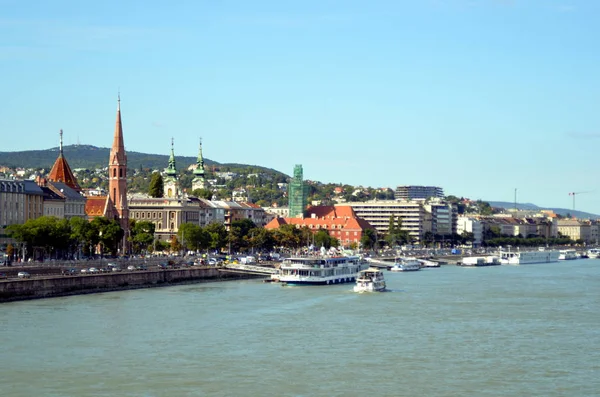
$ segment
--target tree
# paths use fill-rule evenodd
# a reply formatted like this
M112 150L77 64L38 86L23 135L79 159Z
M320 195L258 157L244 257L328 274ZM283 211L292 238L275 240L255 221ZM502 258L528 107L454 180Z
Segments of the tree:
M365 229L363 233L360 241L362 248L369 250L374 248L376 243L377 239L376 231L373 229Z
M162 176L159 172L154 172L152 175L149 188L149 194L150 196L155 198L159 198L164 196L164 182Z
M260 227L262 228L257 228L253 229L252 233L251 246L261 251L272 251L276 243L275 239L271 230L267 229Z
M172 252L176 252L180 251L182 247L179 241L178 240L176 235L173 235L171 238L169 247L171 251Z
M97 241L94 237L94 245L98 243L100 244L101 254L107 251L112 255L116 255L118 251L118 244L123 240L124 232L117 220L110 220L104 217L97 217L90 222L94 230L94 235L98 236Z
M148 249L153 244L154 240L155 224L149 221L142 221L130 220L130 228L131 234L130 239L134 253L140 253Z
M227 242L227 231L224 225L220 223L212 223L204 227L204 231L208 234L208 248L215 250L220 250L226 246Z
M192 191L192 195L196 197L208 200L211 200L213 195L213 193L211 190L207 189L196 189Z
M242 251L248 248L250 242L245 237L249 235L252 229L256 228L256 225L249 219L244 219L240 220L236 220L232 222L230 228L228 236L228 242L234 251Z

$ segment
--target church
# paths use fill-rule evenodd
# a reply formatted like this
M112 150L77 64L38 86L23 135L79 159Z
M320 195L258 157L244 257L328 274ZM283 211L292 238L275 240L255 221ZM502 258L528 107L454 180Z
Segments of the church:
M118 98L116 121L113 142L109 156L108 173L109 187L107 196L91 196L87 198L85 210L89 220L102 216L111 219L117 220L124 232L124 236L119 248L120 252L129 252L128 246L129 228L129 210L127 196L127 158L125 150L121 117L120 100L120 95Z

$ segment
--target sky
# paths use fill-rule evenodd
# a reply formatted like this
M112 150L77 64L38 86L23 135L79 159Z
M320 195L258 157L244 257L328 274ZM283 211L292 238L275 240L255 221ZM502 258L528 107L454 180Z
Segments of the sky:
M549 207L573 208L572 192L576 192L576 209L600 214L600 184L596 175L600 129L600 33L598 1L556 0L398 0L208 1L158 1L0 0L0 151L39 150L58 146L58 131L63 128L65 145L80 143L104 147L112 145L117 98L120 92L125 144L128 151L168 154L172 137L176 155L197 156L200 137L205 157L214 161L266 166L291 175L295 164L302 164L305 179L331 183L393 188L398 185L433 185L443 187L446 194L492 201L514 201L516 188L518 201Z

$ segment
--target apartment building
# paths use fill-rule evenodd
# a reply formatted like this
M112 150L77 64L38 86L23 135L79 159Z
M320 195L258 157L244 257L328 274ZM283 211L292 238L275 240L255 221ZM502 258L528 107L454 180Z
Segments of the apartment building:
M396 219L400 219L402 223L402 229L408 231L411 238L416 242L420 241L424 233L431 230L431 214L425 210L423 202L399 200L387 200L383 201L351 202L343 204L345 206L351 206L357 217L365 220L381 234L386 234L389 229L390 216L392 216Z
M560 219L558 222L558 232L574 241L581 240L586 243L597 243L597 225L588 220L570 219ZM596 229L593 232L592 229Z
M460 236L464 233L472 233L474 237L474 241L473 242L474 246L480 246L483 240L483 224L480 220L473 217L465 216L458 216L456 224L456 231Z
M441 187L429 186L423 186L406 185L402 186L397 186L393 197L397 200L403 200L407 201L419 199L439 198L444 198L443 190Z
M43 215L43 192L34 181L12 180L0 180L0 244L6 244L12 241L6 233L6 227L13 224L22 224L30 219L34 219Z

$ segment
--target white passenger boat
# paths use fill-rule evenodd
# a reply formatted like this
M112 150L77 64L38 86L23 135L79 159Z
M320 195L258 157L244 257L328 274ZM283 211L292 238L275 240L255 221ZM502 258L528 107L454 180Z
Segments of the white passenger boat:
M559 258L559 252L555 250L546 250L541 248L536 251L499 251L500 263L504 265L508 264L511 265L532 264L539 263L546 263L557 262Z
M592 248L587 251L588 258L593 259L599 258L600 256L600 248Z
M569 260L578 259L578 255L576 250L574 249L566 249L564 250L560 250L558 259L561 260Z
M383 273L379 268L370 267L370 268L360 271L356 280L356 284L353 288L354 292L377 292L384 291L386 287Z
M394 272L407 271L416 271L421 269L421 263L415 258L411 257L402 258L398 259L390 269L390 271Z
M436 268L440 267L440 263L438 262L433 261L424 259L416 259L419 261L422 268Z
M337 257L294 257L284 259L280 267L279 278L280 282L291 285L325 285L352 282L356 280L357 275L360 271L369 268L368 263L359 256L339 256Z

